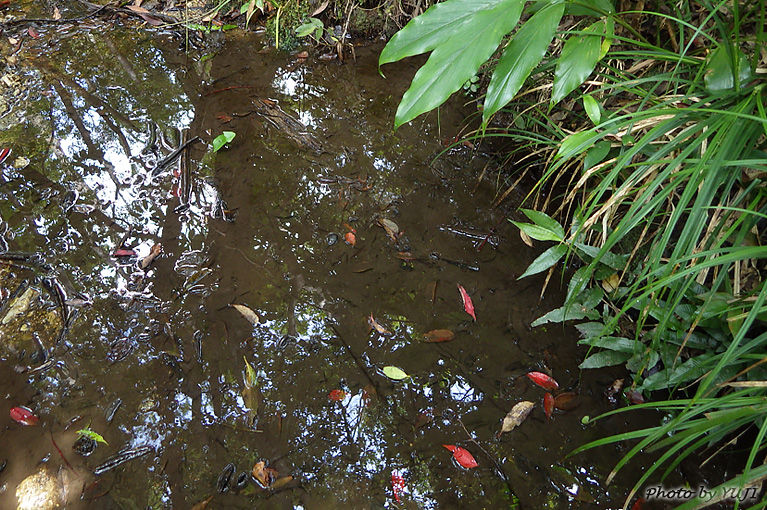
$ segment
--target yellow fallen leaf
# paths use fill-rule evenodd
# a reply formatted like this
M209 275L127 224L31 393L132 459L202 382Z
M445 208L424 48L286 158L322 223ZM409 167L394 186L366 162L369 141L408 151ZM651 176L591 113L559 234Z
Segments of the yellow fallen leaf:
M241 313L249 322L254 325L258 325L260 320L257 314L247 306L239 304L232 304L231 306Z
M514 406L507 414L504 418L502 424L501 433L509 432L522 423L530 413L535 404L529 401L521 401Z

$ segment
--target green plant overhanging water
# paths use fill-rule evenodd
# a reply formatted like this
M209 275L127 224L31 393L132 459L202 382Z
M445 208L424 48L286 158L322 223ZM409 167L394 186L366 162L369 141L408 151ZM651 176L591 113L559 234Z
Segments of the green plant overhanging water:
M540 211L523 210L529 221L514 223L535 241L555 242L528 267L522 277L553 269L564 259L579 259L581 267L569 279L566 303L535 321L532 326L574 319L590 320L577 326L590 350L582 369L626 363L638 391L668 390L672 399L644 405L668 413L671 420L657 427L596 441L577 451L625 439L640 440L616 466L610 479L643 449L655 448L664 452L644 473L634 490L654 475L666 475L691 453L749 429L755 435L742 474L727 483L744 484L767 478L765 466L754 467L767 446L764 414L767 397L767 287L761 275L767 260L767 247L761 246L767 210L767 117L764 106L767 87L763 74L754 74L764 43L765 6L719 1L659 3L657 12L614 13L609 2L542 1L527 6L520 0L449 0L434 7L394 36L382 53L380 64L432 50L429 60L418 72L398 108L395 127L441 104L490 58L513 29L497 60L486 72L492 73L483 108L483 127L501 108L534 131L487 131L494 136L508 136L527 146L555 147L535 190L554 190L557 181L570 181L560 209L568 227ZM549 121L545 107L509 103L532 73L552 78L549 108L566 99L595 71L597 75L583 97L585 124L564 136L564 130ZM654 17L678 37L667 48L629 27L624 15ZM561 51L548 47L564 12L581 16L583 24L565 34ZM561 178L581 166L580 175ZM695 508L700 502L691 501L682 508ZM570 121L580 115L570 111Z

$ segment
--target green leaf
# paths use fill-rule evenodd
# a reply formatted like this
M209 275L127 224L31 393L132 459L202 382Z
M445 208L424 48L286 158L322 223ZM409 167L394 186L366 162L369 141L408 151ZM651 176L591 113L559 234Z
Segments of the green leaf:
M556 240L564 240L564 229L558 222L546 214L542 212L529 209L520 209L534 224L543 228L549 231L559 238Z
M531 263L522 275L517 278L520 279L530 275L536 274L546 270L557 263L567 252L567 246L563 244L560 244L553 246L544 252Z
M633 355L630 353L606 350L594 354L585 359L579 366L580 369L586 369L601 368L607 366L614 366L623 363L629 359Z
M596 141L603 137L605 133L596 132L594 128L584 131L577 131L569 135L563 139L556 154L556 158L561 158L568 159L593 147Z
M567 40L557 61L551 101L552 105L557 103L585 81L594 69L599 59L601 44L601 37L605 32L605 22L600 20L587 27L582 35L573 35Z
M716 48L707 62L704 77L705 85L709 92L718 92L733 89L735 83L733 78L734 74L738 74L740 85L744 84L752 78L753 74L748 57L739 49L737 55L729 56L725 46L721 45ZM737 67L737 73L733 72L733 67Z
M511 220L510 221L531 238L541 241L552 241L561 242L564 238L549 230L536 225L518 222Z
M596 100L590 95L585 95L582 97L584 109L589 117L593 124L598 125L601 119L601 111L600 106Z
M614 351L632 354L632 355L643 350L645 345L636 340L623 337L605 336L600 336L579 340L577 344L588 345L592 347L597 347Z
M438 106L475 74L479 68L495 51L503 37L516 26L524 4L524 0L448 0L433 6L410 22L392 38L381 53L379 65L433 50L427 62L419 69L399 105L395 118L395 128Z
M213 152L217 152L219 150L224 146L232 141L235 137L237 133L230 131L224 131L223 133L215 138L212 143L213 148Z
M324 25L322 21L316 18L309 18L308 22L299 26L295 30L297 37L304 37L308 36L317 31L321 32L324 28Z
M411 377L401 369L397 367L393 366L387 366L383 368L383 374L391 379L396 380L402 380Z
M610 142L603 140L594 145L586 154L584 158L583 169L585 171L602 162L609 152L611 147Z
M89 428L85 428L87 429L82 429L77 431L77 435L87 437L95 441L103 444L108 445L107 441L99 434L93 431Z
M567 8L566 12L568 15L579 16L589 15L595 17L602 17L606 13L614 13L614 8L610 0L579 0L576 2L567 2Z
M246 388L251 388L256 386L257 380L257 375L255 371L244 356L243 357L245 364L246 372L244 382Z
M530 326L535 327L550 322L557 323L572 320L587 318L594 320L599 319L599 313L594 308L604 296L602 292L598 287L594 287L583 292L578 298L577 302L556 309L551 311L534 321Z
M489 84L483 112L483 123L487 123L491 116L511 101L519 90L530 73L536 67L543 57L555 33L564 11L564 5L560 3L553 3L540 10L525 23L514 36L511 42L504 51L502 56L495 69Z

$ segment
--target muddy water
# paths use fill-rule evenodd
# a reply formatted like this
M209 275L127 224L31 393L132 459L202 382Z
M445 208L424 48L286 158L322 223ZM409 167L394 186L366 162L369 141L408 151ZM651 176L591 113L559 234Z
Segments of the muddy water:
M620 450L608 447L568 459L565 454L586 441L628 428L623 417L586 427L580 420L611 408L602 393L615 377L608 373L579 373L575 333L562 327L530 328L529 323L562 300L554 286L540 302L541 279L516 280L537 253L522 243L503 208L491 208L496 186L475 179L492 161L464 146L437 157L466 112L450 107L394 132L391 127L396 104L414 71L414 64L387 67L385 80L376 67L377 48L358 48L356 63L305 61L267 51L256 36L207 37L204 47L185 50L181 37L93 23L40 32L40 39L30 38L5 71L18 89L5 89L2 144L13 151L2 167L0 206L8 249L3 258L0 382L3 388L0 508L15 508L18 483L42 468L64 487L71 508L188 508L213 496L208 508L460 508L558 508L619 506L627 495L628 479L602 485ZM532 369L551 372L563 389L579 393L578 407L547 420L542 409L543 392L523 376ZM496 439L503 416L520 400L534 401L536 407L520 427ZM105 439L87 458L73 450L78 431L89 427ZM263 460L273 486L266 491L248 477L239 488L236 479ZM27 405L40 419L38 426L22 426L8 419L10 407ZM470 470L459 467L443 444L468 449L480 465ZM447 328L456 334L452 342L424 343L424 332ZM186 139L201 137L168 166L157 165ZM476 323L463 309L457 285L465 287L476 308ZM211 140L225 130L237 133L229 145L214 154ZM115 467L103 466L127 447L138 456ZM392 365L411 376L395 382L381 372ZM380 224L391 221L399 232L393 238ZM149 261L150 250L159 243L163 253Z

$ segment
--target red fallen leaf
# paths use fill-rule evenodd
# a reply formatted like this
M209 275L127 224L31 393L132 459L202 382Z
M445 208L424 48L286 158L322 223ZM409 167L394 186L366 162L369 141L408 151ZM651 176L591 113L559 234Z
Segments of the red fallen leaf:
M443 329L438 329L436 330L432 330L424 334L424 342L430 343L445 342L454 340L455 334L451 330Z
M397 503L401 503L400 493L404 492L405 487L405 483L404 478L395 471L392 474L391 481L394 497Z
M10 417L15 421L23 425L32 426L38 424L39 418L33 414L32 410L22 406L18 407L14 407L10 409Z
M352 246L356 245L356 237L354 232L347 232L344 237L346 243Z
M463 467L469 469L473 468L479 465L469 451L461 447L453 445L441 445L445 448L452 452L455 460Z
M329 399L335 401L342 401L346 396L346 392L342 390L338 389L333 389L329 394Z
M29 36L35 39L37 39L40 37L38 33L34 28L30 27L29 26L28 31Z
M631 510L642 510L645 501L642 497L638 498L636 502L632 505Z
M1 165L10 154L11 153L11 149L6 147L7 148L4 148L0 149L0 163Z
M640 404L646 402L641 392L634 390L625 390L625 394L631 404Z
M528 373L527 377L533 382L544 389L550 391L558 389L559 386L557 382L550 376L541 372L534 371Z
M225 123L231 122L233 119L233 117L229 115L225 114L221 114L217 116L217 118L220 122Z
M120 257L135 256L136 254L135 250L129 249L121 248L115 250L112 255L114 257Z
M544 396L543 403L544 411L547 417L547 419L551 419L552 414L554 409L555 400L551 393L546 392Z
M465 311L476 321L475 309L471 299L466 290L459 283L457 286L462 299Z

